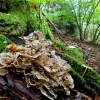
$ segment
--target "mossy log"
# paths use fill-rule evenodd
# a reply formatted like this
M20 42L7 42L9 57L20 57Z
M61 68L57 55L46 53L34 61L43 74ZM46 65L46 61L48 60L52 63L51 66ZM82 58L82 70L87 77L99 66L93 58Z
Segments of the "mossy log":
M78 59L74 59L76 58L72 57L69 55L67 53L66 47L59 41L55 41L55 46L59 48L62 52L58 52L60 53L56 52L58 53L56 54L62 57L62 59L66 60L71 67L70 72L74 80L75 86L76 88L81 89L87 91L88 94L89 92L89 96L90 95L94 98L95 95L100 95L100 74L99 74L89 66L84 64L80 58L80 60Z
M75 83L75 86L81 89L86 89L84 90L88 91L89 95L93 96L93 99L96 94L100 95L100 75L91 68L85 65L81 62L77 60L65 53L59 53L60 56L70 64L72 68L71 67L70 73L71 73Z

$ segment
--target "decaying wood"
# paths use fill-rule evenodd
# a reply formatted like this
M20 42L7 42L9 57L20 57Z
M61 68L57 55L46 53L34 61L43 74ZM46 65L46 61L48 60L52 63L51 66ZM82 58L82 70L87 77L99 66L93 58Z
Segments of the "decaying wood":
M26 84L25 84L24 80L22 80L14 79L9 73L8 75L1 77L0 78L0 84L2 85L2 89L8 91L10 91L10 96L11 94L13 98L14 96L14 100L16 98L20 100L25 100L23 99L28 100L40 100L39 96L34 92L34 89L32 92L30 88L27 88ZM4 97L2 98L6 98L8 97Z
M75 93L76 91L76 96L77 100L82 100L82 98L84 98L88 100L94 100L92 98L87 95L83 93L78 91L79 90L74 90ZM75 98L75 100L76 100L76 99Z
M40 99L36 96L35 92L32 92L28 89L30 88L26 88L28 87L24 84L24 82L14 79L12 79L10 75L6 75L6 78L9 86L10 86L17 89L22 92L28 96L33 100L38 100Z

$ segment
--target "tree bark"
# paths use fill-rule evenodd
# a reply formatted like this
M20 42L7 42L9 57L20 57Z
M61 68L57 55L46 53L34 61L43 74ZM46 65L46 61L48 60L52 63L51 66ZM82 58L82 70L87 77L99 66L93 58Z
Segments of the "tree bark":
M96 42L98 38L100 33L97 35L98 30L100 26L100 24L98 24L98 25L93 36L93 40L91 40L95 43Z

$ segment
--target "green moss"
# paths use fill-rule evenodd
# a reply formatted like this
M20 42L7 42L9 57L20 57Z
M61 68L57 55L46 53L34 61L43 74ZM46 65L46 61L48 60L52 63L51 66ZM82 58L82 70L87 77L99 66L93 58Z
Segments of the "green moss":
M88 69L85 74L84 78L86 78L87 80L87 76L89 81L92 81L90 82L99 88L100 88L100 75L93 70L90 70Z
M68 46L67 52L68 54L76 59L77 59L83 62L83 53L81 52L76 48L69 48Z
M81 52L76 48L69 48L64 46L60 41L56 40L55 39L54 43L58 48L66 53L71 56L74 57L74 58L79 60L84 63L83 58L83 53Z
M14 24L19 21L18 20L15 16L14 16L10 14L2 13L0 11L0 20L5 21L9 24Z
M92 85L93 84L99 88L100 88L100 75L96 73L93 69L87 69L87 70L84 76L84 80L82 77L83 74L86 68L82 65L84 65L84 62L80 59L82 59L82 55L77 49L75 49L69 52L75 55L74 56L76 55L76 58L72 57L68 55L68 52L64 46L58 41L56 42L56 46L60 48L62 50L66 52L63 54L59 54L62 58L63 59L67 61L68 63L68 65L69 63L72 68L71 69L71 74L74 76L78 77L79 80L83 83L84 83L86 78L86 80L89 79L92 83L93 81ZM80 53L78 56L77 57L77 53ZM80 60L76 59L77 58L78 58L79 56Z
M12 44L10 43L14 43L6 37L4 35L0 34L0 53L5 52L7 52L7 50L5 49L7 45Z
M15 2L12 0L8 2L11 2L11 5L9 4L10 5L9 14L3 13L0 12L0 19L1 23L5 23L6 25L1 27L0 25L0 31L5 31L3 32L10 33L16 35L24 35L26 33L28 35L30 33L34 31L38 31L37 30L41 31L46 39L49 39L53 41L54 39L54 38L51 32L47 22L45 18L44 18L42 14L41 15L38 9L34 9L30 8L29 4L24 2L24 0L22 1L18 0L20 1L15 1ZM25 32L29 32L27 33Z
M82 76L85 70L85 67L82 66L85 65L81 62L73 58L66 54L61 54L59 55L69 63L76 73L77 73L81 76ZM93 84L99 88L100 88L100 75L96 73L93 69L87 69L87 70L84 76L84 79L88 80L89 79L92 83Z
M27 29L30 29L30 32L39 30L40 31L41 31L46 39L54 40L54 38L51 32L47 22L43 15L40 13L38 9L34 9L30 8L31 7L27 4L28 5L22 4L20 5L16 8L11 9L10 12L11 14L15 15L19 18L20 22L21 25L24 26L26 25L26 26L30 28ZM26 23L27 25L27 22L31 24L27 26Z
M60 41L56 40L55 39L54 43L59 49L65 52L66 52L66 48Z
M70 68L70 74L78 80L78 83L79 81L82 85L83 84L87 82L76 72L73 68Z
M72 67L70 71L72 76L74 76L78 78L78 81L82 82L80 83L84 83L87 81L85 80L90 80L92 83L93 84L99 88L100 88L100 75L95 72L95 71L91 69L87 69L86 74L85 72L84 79L82 76L86 68L84 66L83 68L84 62L82 60L82 53L80 53L77 49L71 50L66 50L66 49L59 41L56 42L56 46L60 48L62 50L66 52L63 54L59 54L62 58L63 59L67 61L68 63L68 65L69 63L71 67ZM69 52L75 56L75 58L68 55L68 51ZM79 56L80 60L76 59L77 58L78 58ZM78 54L80 55L77 55Z
M47 22L43 15L38 11L35 9L31 9L31 14L32 18L31 16L32 20L31 24L33 25L33 29L36 30L37 30L41 31L46 39L49 39L53 41L54 39L54 38L49 27Z
M48 25L45 21L44 24L43 22L40 28L40 30L43 34L45 38L50 40L53 41L54 39L54 38Z
M79 73L79 75L82 75L84 71L83 66L82 68L83 63L78 61L79 60L77 60L73 58L67 54L63 54L61 55L60 55L63 59L67 61L75 71Z
M0 30L4 30L5 32L18 35L22 34L25 27L25 22L24 25L20 19L20 17L18 17L15 15L3 13L0 12L0 22L5 23L5 26L1 27L0 26Z

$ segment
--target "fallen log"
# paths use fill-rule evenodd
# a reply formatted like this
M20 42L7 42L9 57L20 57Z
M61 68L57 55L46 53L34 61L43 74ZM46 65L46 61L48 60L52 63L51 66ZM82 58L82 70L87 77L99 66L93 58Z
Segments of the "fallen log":
M61 55L61 58L65 60L70 64L72 68L71 68L70 72L74 80L75 85L76 87L86 91L90 94L88 95L91 95L92 99L93 97L94 99L96 94L100 96L100 75L90 67L79 61L72 57L67 54L66 53L65 47L63 45L59 45L63 47L61 47L62 51L64 47L64 49L63 53L57 53L60 57Z
M100 75L90 67L86 65L82 62L74 58L67 54L67 52L66 48L61 42L57 41L55 43L56 48L57 47L58 47L57 51L55 48L56 52L56 54L60 56L60 57L68 62L68 64L72 65L71 66L70 73L72 76L74 80L75 87L83 90L87 91L88 94L93 98L95 98L96 95L99 95L100 97ZM58 52L58 50L60 51L61 49L61 52Z

